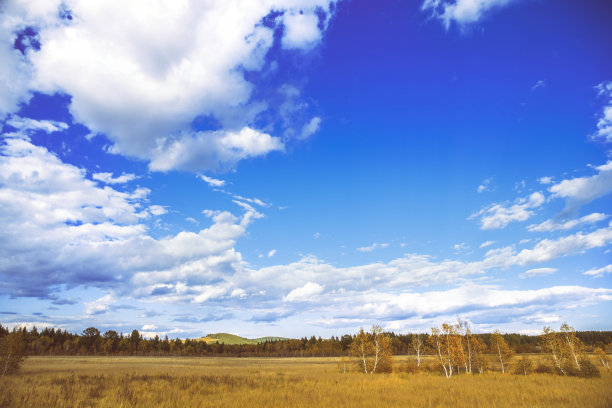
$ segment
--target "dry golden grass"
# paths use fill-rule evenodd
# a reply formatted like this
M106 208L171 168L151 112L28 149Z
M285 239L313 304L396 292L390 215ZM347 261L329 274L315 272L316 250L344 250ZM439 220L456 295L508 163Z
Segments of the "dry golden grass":
M612 378L608 372L595 379L572 378L541 374L526 376L492 373L480 376L460 375L448 380L442 376L427 373L413 374L398 373L379 375L367 375L353 372L344 374L338 370L338 358L315 358L293 359L100 357L32 357L27 359L20 373L15 376L0 378L0 406L5 407L290 407L472 407L612 407ZM401 368L402 358L396 363Z

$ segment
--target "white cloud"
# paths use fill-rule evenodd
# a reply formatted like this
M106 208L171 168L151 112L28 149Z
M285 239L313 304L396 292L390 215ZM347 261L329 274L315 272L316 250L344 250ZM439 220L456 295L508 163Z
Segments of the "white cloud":
M453 245L453 249L454 249L457 251L464 251L470 248L466 243L459 243L461 244L457 244Z
M285 296L284 300L287 302L293 302L310 301L315 296L319 294L324 291L324 286L318 284L313 282L308 282L301 287L295 289L290 292Z
M513 221L525 221L535 213L532 210L542 205L545 201L544 195L540 192L534 192L528 197L519 199L516 204L507 207L501 204L493 204L484 208L478 212L471 215L468 219L480 218L480 228L484 230L493 229L498 229L503 228Z
M553 182L553 178L548 176L544 176L546 177L542 177L539 179L538 180L539 183L545 185L552 184Z
M388 247L390 245L387 243L373 243L372 245L368 246L360 247L356 249L357 251L362 252L371 252L375 250L376 249L380 249Z
M498 8L510 3L515 0L457 0L453 1L445 0L425 0L420 8L425 11L430 11L432 16L442 21L448 30L452 21L460 25L473 23L477 21L485 14L496 8Z
M258 115L270 107L269 101L252 98L256 85L244 77L245 70L258 71L265 69L265 57L273 44L275 30L283 30L282 44L286 48L308 51L322 40L322 33L331 17L333 0L265 0L246 4L239 0L216 2L181 1L152 3L146 0L135 0L127 3L116 0L73 0L67 3L72 17L70 21L60 19L60 0L43 2L8 1L3 3L0 18L0 58L3 62L0 72L2 91L0 98L0 117L17 109L18 103L28 99L31 90L49 94L59 92L71 95L70 111L76 121L88 127L92 134L104 134L113 142L112 152L149 161L151 169L164 171L176 168L190 170L226 170L245 158L261 156L284 147L281 139L254 127ZM36 27L41 45L39 51L22 54L13 48L16 30L26 26ZM203 116L213 117L221 126L218 131L197 131L192 128L193 119ZM281 14L272 26L261 23L272 11ZM314 122L305 127L306 133L316 127Z
M318 27L319 19L317 15L313 12L307 13L301 13L298 11L290 11L283 16L284 30L282 41L283 47L287 49L301 49L308 50L315 46L321 39L321 33Z
M60 285L77 286L81 285L115 289L115 296L138 288L140 295L147 295L163 283L177 295L184 286L183 300L198 298L201 302L206 296L205 284L222 281L228 270L235 270L242 262L241 255L234 250L234 242L244 234L247 226L258 214L248 205L242 217L238 218L227 212L211 212L207 214L214 221L211 226L196 233L184 232L157 240L147 234L147 228L139 222L150 212L142 210L143 201L147 198L148 189L140 188L131 192L119 192L108 186L98 187L96 183L87 179L85 171L65 163L45 149L20 138L7 138L0 149L0 223L3 227L0 231L0 274L2 278L1 293L18 296L49 297L52 289ZM161 207L151 205L148 211L160 213ZM99 311L98 302L90 307L91 312ZM19 274L19 279L4 279L15 274Z
M133 174L128 174L124 173L120 176L114 178L112 173L108 172L101 172L92 174L92 178L95 180L101 181L107 184L124 184L131 181L135 180L137 177Z
M487 286L471 284L466 284L459 287L442 291L433 291L421 293L402 293L398 294L380 293L368 293L363 297L371 299L363 304L349 309L345 317L357 316L380 319L405 318L411 316L436 316L443 315L452 316L460 311L463 313L475 311L485 312L489 310L502 310L506 313L510 312L511 308L524 308L537 305L549 307L552 305L569 307L573 307L590 303L612 300L612 289L594 289L577 286L561 286L532 290L503 290Z
M115 295L112 293L108 293L108 294L94 301L90 302L85 302L86 309L86 313L89 315L96 314L100 314L105 312L109 310L116 301Z
M268 252L267 257L270 258L272 257L276 254L277 250L275 249L273 249Z
M546 268L540 268L530 269L519 275L519 278L524 279L533 277L549 275L554 273L558 270L555 268L548 268L544 267Z
M313 117L310 121L303 126L300 135L299 139L306 139L308 138L317 132L320 128L321 122L322 122L321 118L317 117Z
M239 160L264 155L272 151L284 151L284 146L280 139L248 127L245 127L238 131L215 131L191 133L177 138L168 138L158 143L151 159L149 167L153 170L160 171L166 171L176 169L196 170L202 168L217 170L226 170L235 166Z
M511 259L513 264L524 265L533 263L546 262L552 259L573 254L589 249L606 246L612 241L612 225L596 230L587 234L581 232L554 240L546 239L539 241L533 249L524 249Z
M608 105L603 108L603 112L597 123L597 127L598 129L596 133L591 136L594 139L609 143L612 142L612 81L608 82L603 82L596 86L598 90L599 96L604 95L609 98Z
M491 187L492 179L494 178L490 177L485 179L484 179L482 183L478 186L477 191L478 193L482 193L486 191L492 191L495 189Z
M531 225L527 227L528 230L534 232L545 232L559 230L567 230L586 224L594 224L598 222L602 221L609 217L608 215L600 213L593 213L577 219L570 220L563 222L555 220L547 220L539 224Z
M546 86L546 84L545 80L538 80L535 85L532 86L531 90L534 91L539 88L542 88Z
M590 202L607 195L612 192L612 161L608 161L606 164L595 167L598 173L589 177L580 177L564 180L550 187L549 190L555 196L567 199L565 212L568 213L576 210L582 206Z
M155 216L159 216L168 213L168 211L164 206L158 205L150 205L149 208L150 213Z
M316 232L313 234L313 238L316 239L320 238L321 234L320 232Z
M482 243L479 247L480 248L485 248L492 245L496 243L496 241L486 241Z
M17 129L18 131L22 132L29 133L29 131L43 131L47 133L59 132L68 129L68 125L66 123L57 121L49 120L37 120L29 118L25 118L14 115L12 115L6 120L6 124Z
M213 187L222 187L227 183L223 180L217 179L204 175L200 175L199 177L208 184Z
M612 264L609 264L609 265L599 268L590 269L590 270L583 272L583 275L591 276L597 278L603 277L604 274L612 273Z

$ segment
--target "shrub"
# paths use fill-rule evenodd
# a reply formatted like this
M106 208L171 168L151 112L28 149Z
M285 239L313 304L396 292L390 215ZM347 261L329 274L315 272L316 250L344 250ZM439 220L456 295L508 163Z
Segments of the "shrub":
M533 371L536 373L543 374L552 374L556 372L556 370L550 365L541 362L540 361Z
M411 360L412 361L408 361L405 365L400 368L401 371L404 372L411 374L417 374L421 372L422 371L421 367L418 366L416 362Z
M531 373L533 369L533 364L530 359L526 358L528 357L523 356L518 362L513 373L517 375L526 375Z
M581 370L578 372L578 376L584 378L593 378L600 377L600 373L597 367L589 360L585 358L581 360L580 361Z
M24 342L21 335L18 332L14 332L0 339L0 376L10 375L18 371L23 361L25 348Z

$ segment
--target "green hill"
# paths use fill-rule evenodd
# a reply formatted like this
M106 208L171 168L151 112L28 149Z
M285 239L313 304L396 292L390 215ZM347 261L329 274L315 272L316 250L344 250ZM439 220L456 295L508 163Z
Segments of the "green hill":
M266 336L268 337L263 337L254 339L252 340L258 343L263 343L269 341L274 341L289 340L289 338L280 337Z
M235 335L227 333L215 333L211 334L208 334L204 337L198 339L196 340L203 341L210 343L216 343L232 345L251 344L255 344L262 343L268 341L287 340L286 338L278 337L271 337L271 336L254 339L249 339Z

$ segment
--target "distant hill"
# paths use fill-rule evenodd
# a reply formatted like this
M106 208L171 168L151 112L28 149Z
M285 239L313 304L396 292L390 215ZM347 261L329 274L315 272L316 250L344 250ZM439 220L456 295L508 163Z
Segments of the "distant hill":
M268 341L288 340L287 338L279 337L271 337L271 336L254 339L250 339L227 333L216 333L212 334L209 334L204 337L195 340L204 341L209 344L212 343L216 343L232 345L254 344L262 343Z

